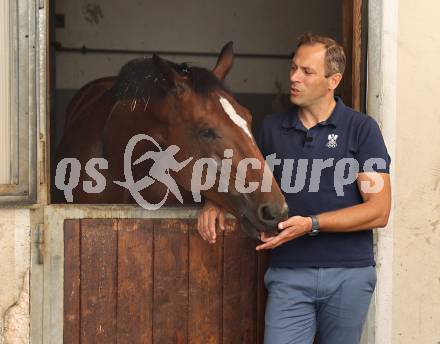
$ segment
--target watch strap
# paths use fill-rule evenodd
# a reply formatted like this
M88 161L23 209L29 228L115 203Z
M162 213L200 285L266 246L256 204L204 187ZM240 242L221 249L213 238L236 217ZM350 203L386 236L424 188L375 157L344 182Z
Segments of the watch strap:
M319 222L316 215L311 215L310 217L312 221L312 226L310 232L308 234L311 236L315 236L320 233L319 228Z

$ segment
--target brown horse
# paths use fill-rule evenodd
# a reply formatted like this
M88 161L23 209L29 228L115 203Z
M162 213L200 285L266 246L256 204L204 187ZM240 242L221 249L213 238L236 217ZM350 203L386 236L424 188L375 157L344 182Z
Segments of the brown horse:
M267 170L263 157L250 133L251 117L249 111L238 103L222 83L233 64L232 41L221 50L215 69L211 71L198 67L172 63L155 55L151 58L142 58L131 61L122 68L118 76L96 80L81 88L69 105L64 135L56 151L56 165L64 158L76 158L81 166L78 182L72 192L74 203L135 203L129 190L114 182L125 180L124 169L124 153L128 142L134 135L147 134L164 148L174 145L180 148L174 157L180 162L192 157L191 161L179 172L169 172L178 185L184 202L193 203L191 184L195 163L199 158L210 158L217 162L229 160L231 178L222 180L227 185L219 186L220 180L216 180L214 186L206 190L201 190L202 195L220 205L240 219L246 232L256 238L259 231L273 231L278 222L287 217L287 207L284 197L270 172L271 192L262 192L261 187L251 192L243 193L237 191L234 183L241 182L247 187L256 182L260 183ZM103 191L92 193L83 192L82 183L96 184L98 179L85 171L84 167L91 158L106 158L108 166L100 166L99 173L106 182ZM157 203L163 200L168 188L162 183L154 182L139 193L150 203ZM145 176L152 166L152 159L145 159L140 163L131 165L134 180L138 180ZM157 151L157 145L142 140L134 148L130 164L147 151ZM241 181L237 174L239 163L244 158L255 158L262 165L246 169ZM65 202L64 194L58 190L54 190L54 202ZM178 204L176 195L169 193L166 204ZM232 157L224 153L226 149L233 151ZM207 174L199 177L206 183Z

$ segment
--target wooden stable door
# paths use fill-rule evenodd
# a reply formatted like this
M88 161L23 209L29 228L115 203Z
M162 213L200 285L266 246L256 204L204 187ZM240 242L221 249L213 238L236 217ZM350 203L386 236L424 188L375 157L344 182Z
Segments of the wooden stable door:
M255 252L256 242L245 237L234 221L228 221L225 233L219 237L215 245L211 245L202 240L195 227L197 221L185 219L77 219L64 221L64 343L156 343L160 344L177 343L223 343L252 344L262 342L264 311L263 259Z
M366 111L366 106L365 98L366 92L366 79L367 57L367 32L368 0L342 0L342 43L346 56L346 70L340 86L337 91L342 97L345 104L359 111Z

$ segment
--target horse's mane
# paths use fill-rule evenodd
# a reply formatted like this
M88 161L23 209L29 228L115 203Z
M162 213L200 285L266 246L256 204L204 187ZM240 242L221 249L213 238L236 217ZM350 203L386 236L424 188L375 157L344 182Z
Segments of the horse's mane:
M143 57L130 61L122 67L116 79L111 91L116 100L127 100L132 101L139 100L144 102L148 102L155 99L161 98L171 91L173 86L165 80L163 74L151 58ZM210 71L204 68L195 66L191 66L186 63L178 64L165 60L167 64L182 76L187 77L187 82L196 93L205 97L211 92L219 89L226 90L225 85Z

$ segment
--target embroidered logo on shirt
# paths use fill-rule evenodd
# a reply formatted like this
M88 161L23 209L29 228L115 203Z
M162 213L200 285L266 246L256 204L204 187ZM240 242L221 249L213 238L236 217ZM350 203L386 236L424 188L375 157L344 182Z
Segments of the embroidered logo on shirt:
M329 140L327 144L325 145L329 148L335 148L337 147L337 143L336 141L338 137L338 135L336 134L329 134L328 136L328 140Z

